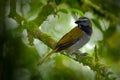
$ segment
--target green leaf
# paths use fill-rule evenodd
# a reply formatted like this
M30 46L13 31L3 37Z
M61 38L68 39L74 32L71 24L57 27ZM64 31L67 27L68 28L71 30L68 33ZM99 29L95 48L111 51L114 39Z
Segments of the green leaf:
M60 9L56 12L62 12L66 14L69 12L65 9Z
M92 19L92 21L99 30L103 32L103 31L100 24L97 19Z
M45 5L41 10L41 11L38 15L38 17L34 20L32 21L34 22L38 25L41 25L43 21L45 21L46 18L53 12L54 12L54 8L53 5L49 4Z
M72 7L71 11L77 13L81 16L84 16L84 14L81 10L73 8Z

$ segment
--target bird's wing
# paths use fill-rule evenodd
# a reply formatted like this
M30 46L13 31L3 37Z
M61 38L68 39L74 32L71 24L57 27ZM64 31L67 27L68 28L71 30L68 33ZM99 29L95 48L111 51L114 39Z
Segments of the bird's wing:
M74 28L60 39L58 42L57 46L56 47L58 50L59 51L63 50L69 47L79 40L83 35L83 33L81 29L78 27L76 27Z

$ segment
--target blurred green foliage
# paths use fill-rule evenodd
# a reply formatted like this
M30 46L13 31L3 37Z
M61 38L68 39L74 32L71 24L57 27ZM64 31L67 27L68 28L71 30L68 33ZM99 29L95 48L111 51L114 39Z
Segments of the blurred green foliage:
M0 52L0 80L119 80L120 74L120 57L119 59L120 53L120 13L120 9L119 0L82 0L0 0ZM91 20L93 28L93 33L90 42L80 50L89 54L82 57L79 55L64 55L59 53L51 56L48 61L47 61L41 66L37 66L37 64L41 59L43 57L48 53L54 48L57 42L61 37L75 26L74 21L81 16L86 16ZM94 46L96 45L98 46L95 49ZM76 56L76 58L73 57Z

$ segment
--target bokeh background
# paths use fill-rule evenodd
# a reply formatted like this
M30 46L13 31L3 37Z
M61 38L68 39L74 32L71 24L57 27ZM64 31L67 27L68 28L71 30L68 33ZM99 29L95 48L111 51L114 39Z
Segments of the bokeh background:
M120 23L120 0L0 0L0 80L120 80ZM66 55L58 53L53 55L41 66L37 66L37 63L47 54L54 48L56 43L62 36L68 32L74 27L76 26L75 21L82 16L88 17L92 23L93 33L90 41L79 51L88 53L88 55L80 58L79 59L79 55L76 60Z

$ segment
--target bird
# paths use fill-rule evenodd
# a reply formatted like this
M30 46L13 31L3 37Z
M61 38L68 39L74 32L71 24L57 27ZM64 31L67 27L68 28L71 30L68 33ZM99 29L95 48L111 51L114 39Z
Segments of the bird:
M75 27L70 31L63 36L57 43L55 48L42 59L37 65L42 65L52 54L60 52L64 50L66 50L72 53L73 53L78 50L78 49L82 47L89 41L92 34L92 25L90 20L86 17L79 17L81 18L77 18L79 19L74 22L78 25Z

